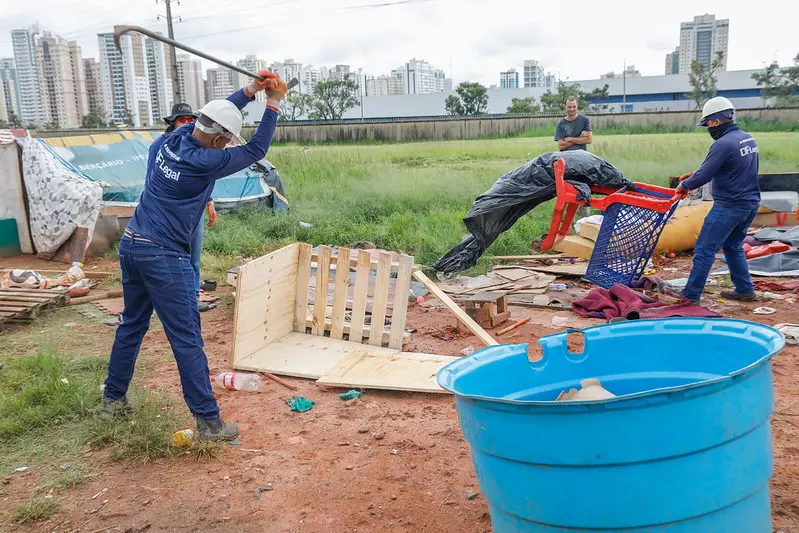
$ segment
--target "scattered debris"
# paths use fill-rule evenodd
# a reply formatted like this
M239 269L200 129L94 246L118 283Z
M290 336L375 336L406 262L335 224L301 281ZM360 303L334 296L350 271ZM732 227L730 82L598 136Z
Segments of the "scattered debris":
M340 394L339 397L342 400L350 400L358 398L360 398L363 394L362 392L355 390L351 390L347 392Z
M385 436L384 433L374 433L373 436L375 440L380 440L384 439Z
M32 467L27 466L23 466L23 467L14 468L16 469L14 471L18 473L24 472L30 469Z
M350 471L354 469L354 466L349 465L344 468L349 471Z
M528 317L514 323L514 324L503 329L496 333L497 337L504 334L525 324L530 321L532 317Z
M300 221L299 224L301 227L306 228L312 228L313 226L312 224L302 221Z
M309 400L303 396L296 396L296 395L286 401L286 404L290 406L292 411L299 412L306 412L312 409L316 402L313 400Z
M479 496L479 493L471 490L470 490L466 492L466 498L469 500L473 500Z
M471 354L475 352L474 346L470 345L469 346L463 349L460 353L465 356L471 355Z
M261 497L261 493L264 492L273 491L274 489L272 485L268 484L264 486L259 486L255 488L254 493L254 495L256 499L260 499Z
M799 343L799 324L778 324L774 326L785 338L787 344L795 345Z
M180 448L185 447L190 447L193 442L193 430L189 429L184 429L173 433L171 440L171 444L176 447Z
M774 314L778 311L774 308L768 307L758 307L753 310L753 313L759 315L769 315Z
M557 316L553 316L551 322L552 326L559 327L564 327L568 325L569 321L569 317L565 317L556 315Z
M260 373L269 379L270 379L289 389L295 391L299 389L297 387L287 382L283 379L271 373L265 372Z

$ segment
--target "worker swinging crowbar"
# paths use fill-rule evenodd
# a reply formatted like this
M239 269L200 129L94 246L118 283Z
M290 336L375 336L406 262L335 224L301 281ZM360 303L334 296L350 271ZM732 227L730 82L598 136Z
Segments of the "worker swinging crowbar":
M122 35L131 32L136 32L162 42L176 48L193 54L224 67L255 79L263 81L264 78L255 73L221 60L203 52L146 29L139 26L117 26L114 32L114 41L117 49L121 51L120 39ZM287 89L291 89L299 84L298 78L294 78L287 83Z

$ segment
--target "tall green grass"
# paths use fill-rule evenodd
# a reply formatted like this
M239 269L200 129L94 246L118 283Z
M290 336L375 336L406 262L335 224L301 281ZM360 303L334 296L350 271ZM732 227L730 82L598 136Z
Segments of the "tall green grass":
M594 135L598 136L609 135L636 135L705 132L701 129L693 126L655 124L656 125L630 125L622 123L610 122L594 128ZM799 122L793 121L769 121L756 118L739 118L736 123L745 131L752 132L799 132ZM554 129L551 125L541 125L526 130L518 136L522 137L553 137Z
M218 224L205 234L206 264L213 259L218 278L241 257L254 257L296 240L318 244L348 245L358 241L370 241L381 247L413 254L420 264L429 265L468 234L462 221L477 196L483 193L504 173L541 154L556 149L548 133L547 137L373 145L314 146L304 149L296 145L279 145L270 149L269 158L280 171L291 206L290 213L273 215L265 210L251 210L220 216ZM674 134L632 135L595 135L591 151L615 165L631 180L667 185L668 177L696 170L703 160L712 141L705 132ZM490 248L488 254L527 254L531 242L546 232L551 221L552 203L545 203L523 218ZM792 133L763 133L754 135L760 146L761 172L799 171L799 135ZM311 228L300 227L300 221L312 224Z

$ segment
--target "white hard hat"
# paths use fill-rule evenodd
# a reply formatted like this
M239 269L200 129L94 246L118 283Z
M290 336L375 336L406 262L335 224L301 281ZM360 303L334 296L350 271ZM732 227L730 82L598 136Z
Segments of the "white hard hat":
M245 142L240 135L243 124L243 118L241 112L233 103L228 100L214 100L209 102L199 111L200 116L195 123L195 127L208 134L228 134L237 140L241 145Z
M715 118L726 118L732 120L734 117L735 108L731 101L725 97L717 96L709 100L704 104L702 112L702 117L697 126L706 126L708 121ZM726 110L730 113L723 114ZM721 114L716 117L712 116L717 114Z

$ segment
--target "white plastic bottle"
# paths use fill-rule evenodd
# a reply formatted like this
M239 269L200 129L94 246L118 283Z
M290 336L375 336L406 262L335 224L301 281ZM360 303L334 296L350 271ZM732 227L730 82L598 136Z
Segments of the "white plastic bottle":
M246 391L251 391L256 392L260 390L260 379L258 375L254 374L235 372L227 372L211 377L212 385L219 388L223 388L227 390Z
M70 284L72 284L80 280L85 278L85 274L83 270L82 271L83 264L79 262L73 262L71 267L68 270L66 274Z

